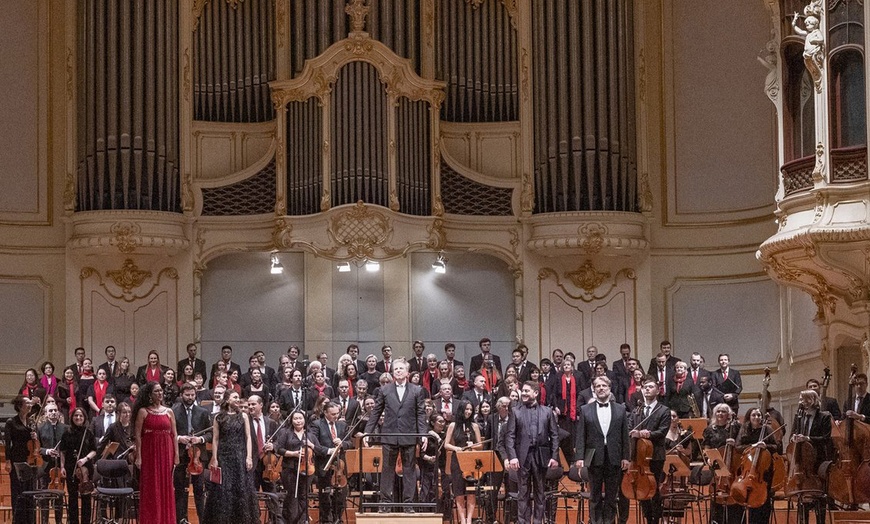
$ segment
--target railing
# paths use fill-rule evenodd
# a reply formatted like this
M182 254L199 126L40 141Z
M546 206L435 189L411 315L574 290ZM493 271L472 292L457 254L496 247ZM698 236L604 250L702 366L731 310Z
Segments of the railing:
M786 196L812 188L814 184L812 178L812 174L815 160L815 156L807 156L784 164L781 168L781 172L783 176L783 183Z
M846 148L832 149L830 153L831 161L831 183L849 183L868 179L867 162L867 149L866 145L861 145Z

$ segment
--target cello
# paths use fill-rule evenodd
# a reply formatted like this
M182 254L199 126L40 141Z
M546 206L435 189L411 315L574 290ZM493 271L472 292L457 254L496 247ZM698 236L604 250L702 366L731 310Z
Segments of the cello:
M870 502L870 489L859 490L858 485L866 486L870 483L867 479L869 473L863 454L867 453L867 447L870 443L870 427L847 416L832 426L832 440L836 450L837 460L829 467L828 490L831 497L842 503L850 506ZM852 363L847 398L854 399L854 389L857 373L857 365ZM859 477L863 478L861 482L855 482Z
M736 503L751 508L759 508L767 501L768 493L768 483L765 479L765 473L772 467L772 456L764 444L765 430L768 426L767 421L770 417L766 415L760 430L758 441L743 452L737 478L732 482L730 494Z
M631 443L631 462L628 470L624 473L621 484L621 491L627 499L640 501L652 499L656 493L657 487L656 479L650 468L649 463L653 455L654 447L650 439L634 438ZM640 400L635 411L635 416L639 417L644 403ZM634 427L632 431L636 430L646 422L647 417Z
M739 427L739 423L736 418L737 414L732 412L728 428L727 440L733 441L725 443L726 445L718 450L723 458L724 464L728 467L729 475L718 478L715 488L715 502L722 505L732 505L736 503L731 496L731 485L736 476L740 463L739 457L735 457L734 452L735 445L733 442L736 438Z
M785 495L792 496L804 491L812 490L820 491L824 488L821 479L816 475L815 468L817 454L811 443L806 441L796 441L793 437L786 451L789 467L785 490ZM807 415L802 404L796 416L796 428L803 426Z
M785 460L781 454L772 454L773 466L773 477L771 483L771 487L775 492L784 487L787 479L788 469ZM768 390L771 378L770 375L770 368L766 366L764 376L762 380L762 390L761 394L762 402L762 406L761 411L763 415L768 415L770 407L770 396ZM782 439L785 430L781 425L779 421L772 417L768 417L768 422L779 449L781 449ZM778 433L781 428L783 433Z

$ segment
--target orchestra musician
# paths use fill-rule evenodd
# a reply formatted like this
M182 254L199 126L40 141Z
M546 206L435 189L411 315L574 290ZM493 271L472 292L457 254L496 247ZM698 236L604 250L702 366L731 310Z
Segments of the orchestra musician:
M309 437L314 445L315 462L317 471L317 484L319 491L319 502L320 522L324 524L337 522L343 518L347 493L347 487L332 486L333 470L326 470L326 464L337 448L345 450L351 447L352 443L351 439L345 439L349 427L346 422L339 420L340 406L332 402L327 402L324 409L322 418L312 423L309 429ZM337 460L333 460L333 467L337 467Z
M729 445L733 447L736 443L736 438L739 431L739 424L733 417L733 411L724 400L711 409L712 416L709 424L703 433L703 448L708 449L719 449ZM726 505L718 503L714 497L710 506L710 522L716 522L722 524L741 524L743 517L743 508L736 504ZM730 471L732 480L736 472ZM699 380L704 381L705 376ZM726 465L730 468L731 464Z
M68 430L68 426L60 421L60 414L59 409L56 403L46 402L44 409L46 416L46 421L38 427L38 433L41 446L40 452L44 459L44 472L40 479L40 489L45 489L49 487L51 474L55 474L60 470L52 471L55 467L59 468L60 462L59 463L60 452L57 448L64 433ZM63 512L62 506L55 509L55 524L61 524Z
M199 459L202 464L208 464L209 460L205 455L205 443L210 442L213 435L211 431L205 431L212 426L209 410L195 404L196 396L196 386L191 383L185 383L181 389L181 402L175 404L172 408L176 421L179 464L174 470L173 479L175 494L176 517L179 521L187 516L188 504L188 485L193 485L194 502L198 519L202 519L205 500L205 488L203 475L188 475L188 467L192 456L196 456L195 449L191 454L191 447L195 446L199 449L200 455Z
M791 441L796 443L801 442L810 442L815 452L815 463L811 465L813 474L818 471L820 465L824 462L833 458L833 450L831 444L832 417L830 413L821 410L820 398L817 392L813 390L805 390L800 393L800 407L795 417L792 427ZM801 522L809 523L809 510L814 507L816 514L816 522L825 522L825 501L817 500L812 503L803 505L800 509L802 513Z
M836 399L829 397L821 397L821 384L819 380L812 378L806 381L806 389L815 391L820 396L821 410L829 412L831 415L833 420L840 420L842 417L842 413Z
M717 389L723 393L724 400L732 409L735 413L739 413L739 396L742 391L742 380L739 372L735 369L730 368L730 355L723 353L718 356L719 368L712 373L713 381L713 387Z
M584 465L588 467L590 482L590 520L594 523L612 523L616 513L617 494L621 488L622 472L629 468L630 446L628 431L628 417L624 405L611 400L610 387L611 381L605 376L598 376L593 382L595 401L582 406L580 415L577 419L575 433L575 453L576 467L581 470Z
M745 415L744 422L737 440L736 452L742 453L751 446L764 446L772 453L781 453L781 444L777 440L760 408L753 407ZM748 508L749 522L769 522L772 509L772 484L773 470L772 466L758 474L766 481L769 491L764 504L758 508Z
M660 485L664 479L663 469L665 458L665 438L670 425L670 410L658 400L659 390L659 384L655 377L647 375L643 380L642 389L644 404L642 410L632 415L629 425L632 429L628 435L632 438L640 438L647 439L653 444L653 453L648 466L656 480L656 485ZM657 489L651 500L641 501L642 512L648 524L659 524L662 514L661 495ZM666 357L657 360L664 364Z
M292 523L303 522L307 517L307 503L311 480L308 474L307 464L314 451L314 445L309 439L305 427L305 414L300 410L296 410L291 414L290 428L285 428L279 431L275 441L275 449L277 454L283 457L282 463L281 480L282 485L287 492L284 499L282 512L285 522Z

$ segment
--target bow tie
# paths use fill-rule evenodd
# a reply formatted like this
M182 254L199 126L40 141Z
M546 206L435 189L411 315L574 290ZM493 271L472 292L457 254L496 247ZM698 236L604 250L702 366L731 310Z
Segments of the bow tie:
M609 405L609 403L600 403L599 401L598 406L600 408L607 408Z

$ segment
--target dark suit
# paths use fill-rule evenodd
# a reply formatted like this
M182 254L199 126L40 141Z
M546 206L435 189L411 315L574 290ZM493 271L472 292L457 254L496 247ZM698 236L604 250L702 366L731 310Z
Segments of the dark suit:
M406 382L403 397L399 398L396 383L387 384L379 388L375 398L375 405L366 426L366 433L373 433L377 427L380 416L384 413L384 420L379 439L383 447L380 499L382 503L392 502L395 479L395 468L397 457L401 452L403 468L403 497L405 503L412 503L416 490L416 475L414 471L415 446L420 439L416 437L389 437L390 433L426 433L428 429L425 411L425 396L420 386Z
M712 372L712 382L714 387L718 389L724 394L732 393L736 396L730 401L725 401L736 414L739 410L739 395L742 391L742 380L739 372L735 369L729 367L727 381L723 376L722 368L720 368Z
M181 436L194 434L211 427L210 410L195 405L191 406L191 416L190 425L188 422L186 406L182 403L178 403L172 407L176 422L177 434ZM180 461L174 472L174 479L176 510L177 521L187 517L188 511L188 493L187 489L188 481L186 471L190 461L187 446L180 445L178 450ZM190 482L193 486L194 500L198 518L202 518L205 500L204 480L202 475L195 475L190 477ZM205 443L211 442L213 434L211 431L205 431L200 435L205 441L201 444L197 444L201 453L200 460L205 466L209 460L206 456L206 448Z
M613 372L616 373L617 377L623 376L629 379L631 378L625 366L625 361L620 358L613 363L612 368Z
M111 383L114 383L114 379L120 372L120 362L116 359L113 363L112 369L110 371L110 366L108 361L103 363L99 365L98 370L101 369L105 370L107 376L107 380Z
M446 408L444 398L439 396L435 398L434 405L434 412L443 414L448 423L455 420L458 410L459 399L453 398L450 401L449 412Z
M504 439L505 450L509 460L519 460L519 469L517 475L519 489L518 498L518 510L519 522L542 522L544 515L544 475L550 459L559 460L559 447L558 428L551 408L535 403L531 406L522 405L512 408ZM534 508L532 508L532 497L534 497Z
M180 360L177 364L177 378L180 379L183 377L183 369L186 364L190 363L193 367L194 371L194 375L198 372L202 374L204 382L208 378L207 373L206 362L196 357L192 363L189 358L186 359Z
M836 399L827 397L821 398L821 410L829 412L834 420L842 420L842 413Z
M93 418L91 422L91 428L98 443L99 448L102 444L100 441L107 433L109 428L105 427L106 414L104 413ZM112 423L118 420L118 413L114 411L112 418Z
M480 403L480 400L478 400L478 392L474 389L463 392L461 399L469 401L472 405L476 413L478 411L478 407ZM489 393L483 390L482 395L482 400L490 401L490 397Z
M676 375L671 376L670 380L666 384L666 393L665 404L671 409L677 412L679 418L691 418L693 414L690 398L694 398L694 394L698 389L692 381L692 377L687 374L680 388L677 390Z
M854 411L859 414L863 415L867 418L866 422L870 422L870 393L866 393L860 403L857 410L855 407L855 398L847 399L844 403L843 414L844 418L847 411Z
M654 377L659 384L659 392L658 401L663 402L667 393L667 384L673 380L674 372L674 368L670 367L666 365L664 369L664 380L662 381L661 373L657 366L651 370L650 375Z
M482 353L472 357L470 361L470 370L466 370L466 375L469 376L473 372L479 371L482 367L484 358ZM493 362L493 367L499 371L499 375L503 377L503 369L501 363L500 356L491 353Z
M616 505L622 477L621 462L630 458L630 443L628 433L628 418L624 405L611 401L607 407L600 407L597 401L584 405L581 409L581 414L576 421L575 436L576 460L584 460L584 465L589 469L591 499L590 504L590 523L612 523L616 512ZM599 415L601 410L609 410L611 419L606 438L602 430ZM602 486L605 494L602 499Z
M407 359L409 367L409 372L421 372L425 370L428 365L425 355L420 357L420 362L414 357Z
M673 370L675 365L680 359L672 355L666 359L665 367ZM655 373L657 366L656 357L653 357L647 369L648 374L658 377Z
M325 467L330 457L329 450L335 448L329 424L325 418L312 423L309 429L309 439L314 443L314 453L317 476L317 483L319 491L320 522L325 523L333 523L343 518L344 509L346 498L346 490L331 486L331 470L326 470ZM348 427L344 421L335 421L335 432L337 438L342 439L347 435ZM352 443L349 438L340 443L343 450L350 448Z
M392 367L394 362L394 358L389 361L389 370L386 369L386 365L384 360L381 360L377 362L375 370L381 373L388 372L392 375Z
M517 366L518 378L520 384L522 384L530 379L530 375L533 369L539 369L532 363L528 361L524 361L521 366ZM522 367L522 369L519 368Z
M799 410L793 421L792 428L792 435L800 434L810 438L810 442L803 445L811 445L816 453L816 459L811 474L815 474L822 463L834 458L834 451L831 437L832 417L828 411L818 411L814 414L803 413ZM812 507L816 513L816 522L825 522L825 504L817 501L799 505L799 511L803 511L803 518L798 520L809 523L809 512Z
M697 386L700 380L700 378L706 376L712 382L712 374L707 370L700 367L697 371L697 379L695 376L695 371L690 366L687 373L692 377L693 383Z
M282 411L285 415L288 414L297 407L296 399L298 398L301 410L306 410L307 399L310 395L305 388L300 388L295 396L293 388L287 388L282 391L278 399Z
M340 419L345 420L349 425L355 423L360 409L360 404L355 397L348 397L346 400L346 405L343 405L343 400L340 396L332 399L332 401L340 406Z
M594 376L594 363L595 362L591 363L587 360L579 362L576 366L576 371L584 377L584 383L588 383L591 384L592 379Z
M262 489L262 491L272 493L276 490L273 482L263 480L263 474L264 468L260 451L260 444L265 445L271 436L273 440L278 428L278 423L262 414L261 416L265 423L265 431L262 435L262 441L258 441L257 428L253 416L249 416L251 437L252 441L252 453L255 457L252 473L254 478L254 484L256 490Z
M718 389L712 388L709 393L709 401L706 397L706 394L700 391L695 392L695 400L699 410L701 417L709 419L713 415L713 410L717 404L724 403L724 396Z
M647 417L643 408L633 413L629 423L629 427L651 431L648 439L653 445L653 452L649 466L656 479L657 485L660 485L664 478L663 467L665 459L665 440L670 424L670 409L659 401ZM662 513L661 493L657 489L655 494L651 500L641 501L641 507L648 524L659 524Z

